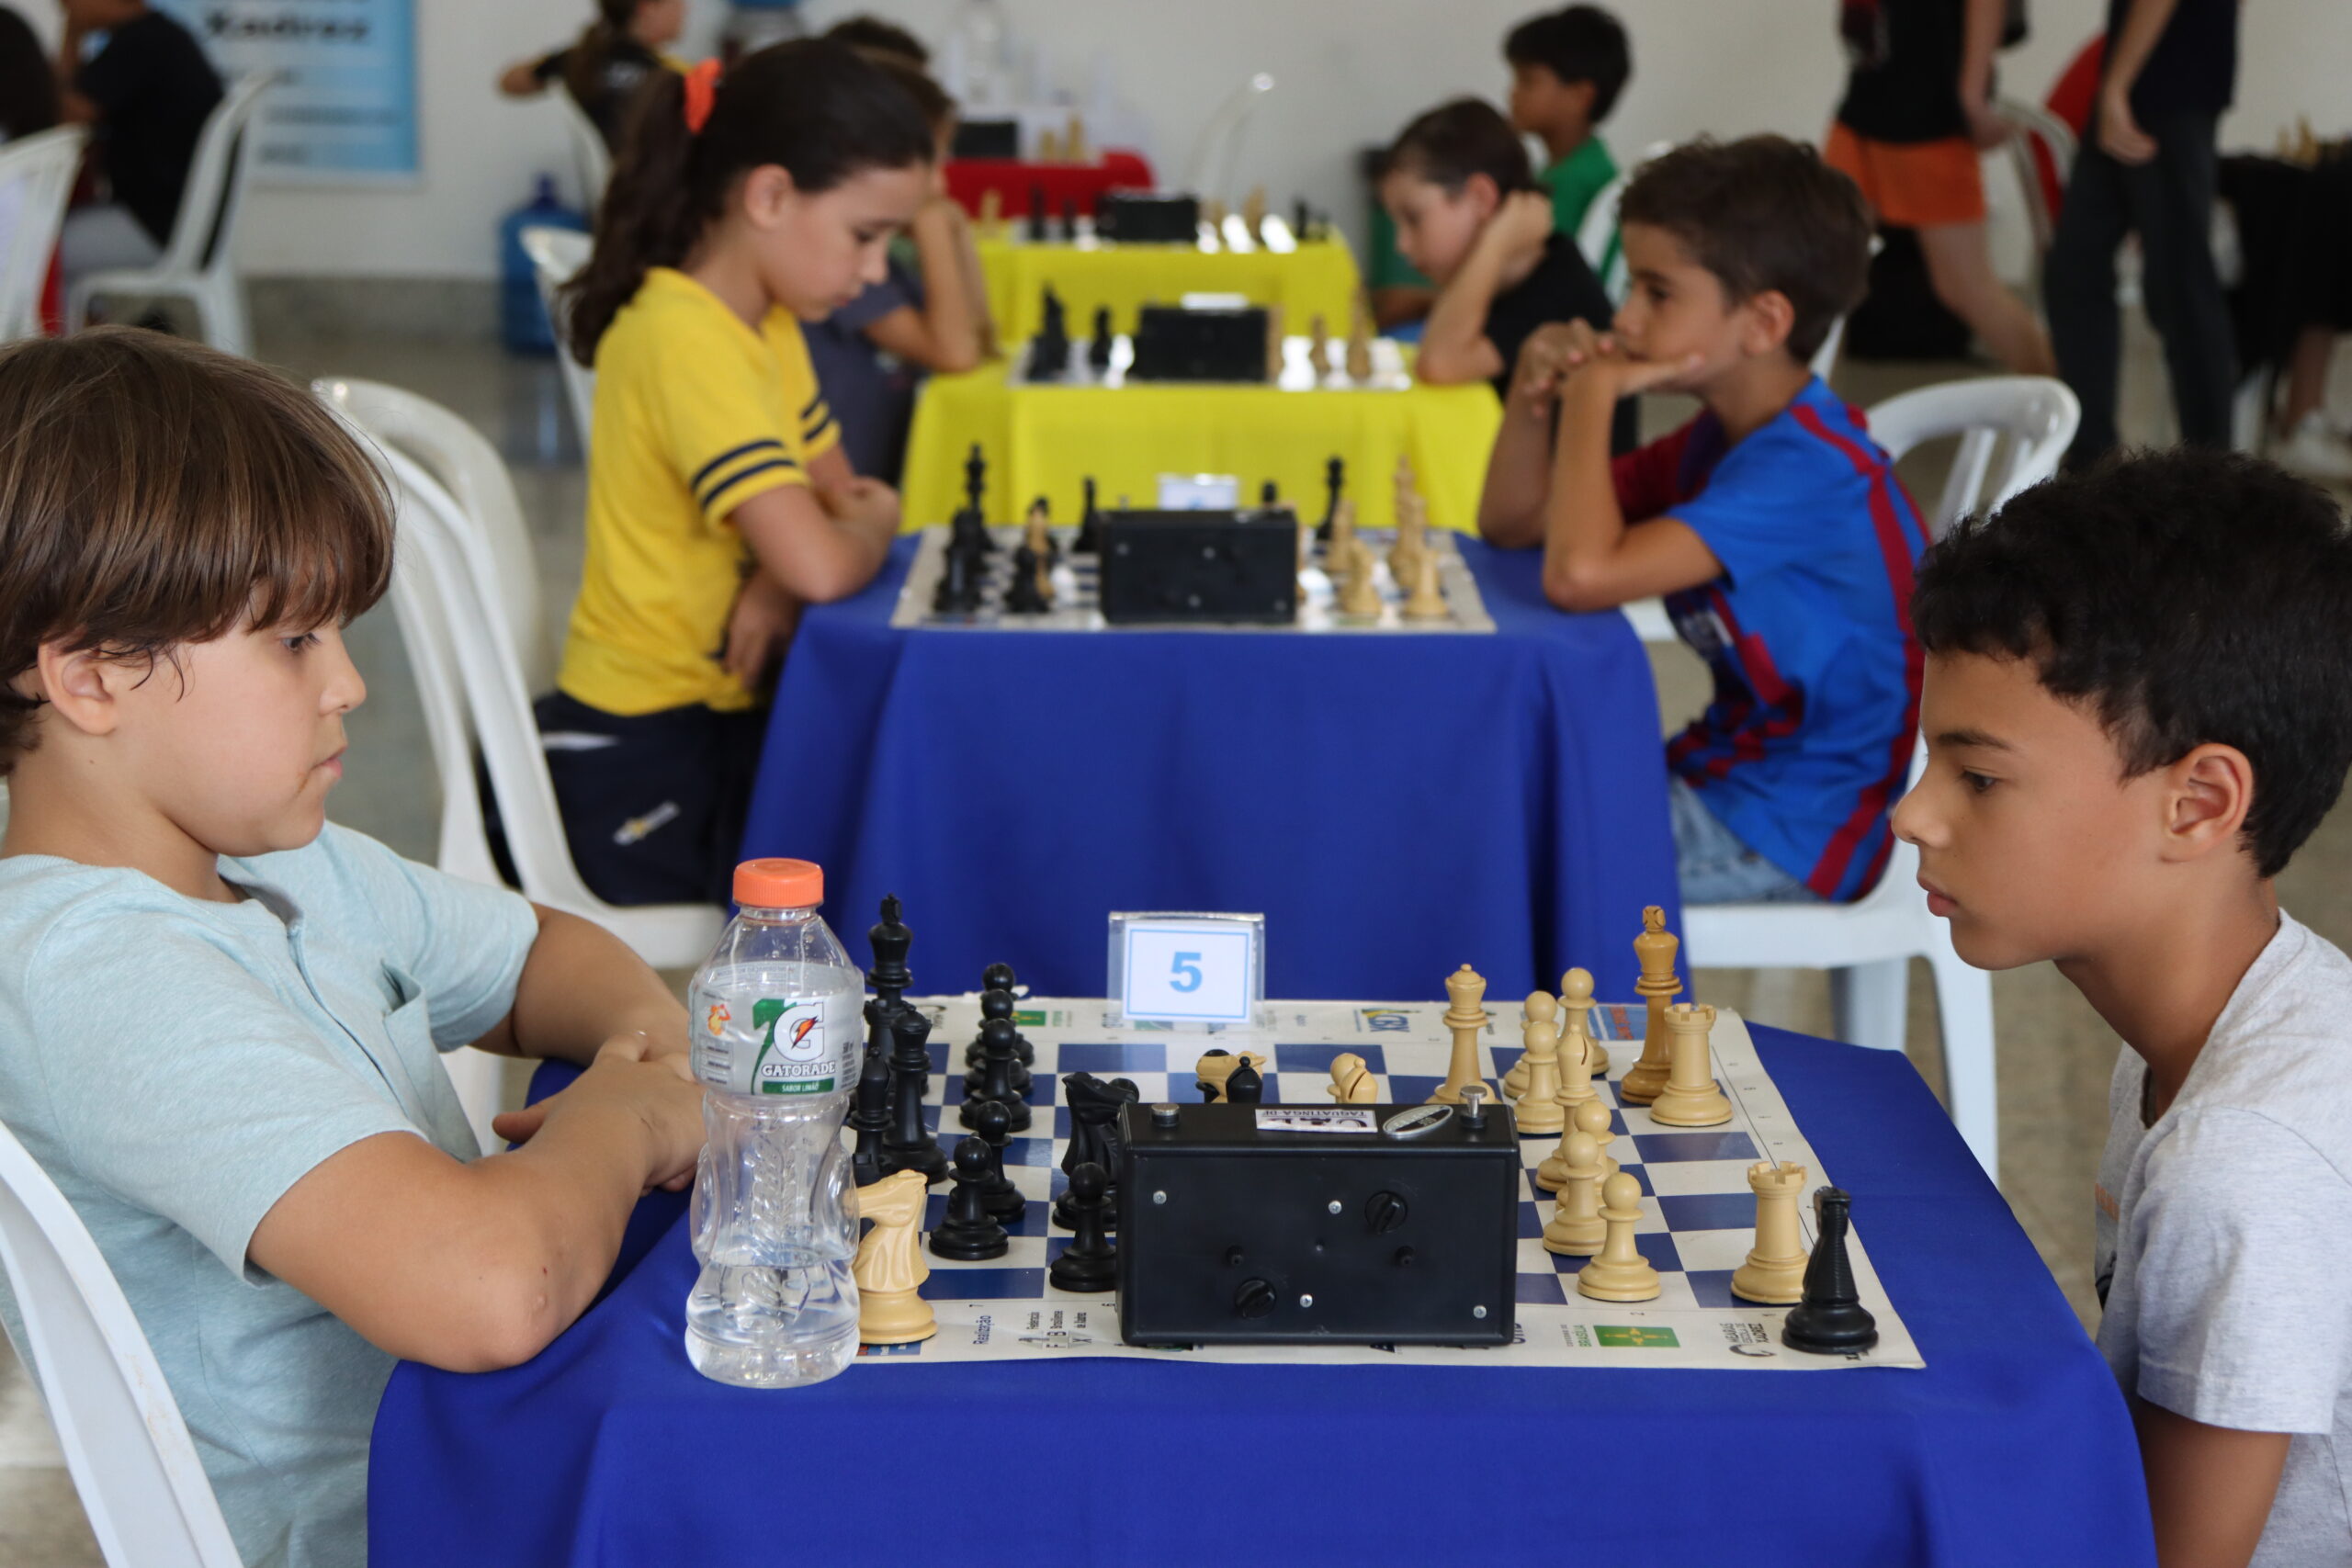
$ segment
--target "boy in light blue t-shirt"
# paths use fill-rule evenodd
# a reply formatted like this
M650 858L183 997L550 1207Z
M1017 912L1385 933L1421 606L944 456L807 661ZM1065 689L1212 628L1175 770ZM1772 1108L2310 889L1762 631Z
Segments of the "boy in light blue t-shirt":
M703 1137L683 1010L654 974L598 927L415 864L324 820L325 796L341 775L344 716L366 696L340 628L380 596L391 568L390 513L374 469L322 407L258 367L151 333L106 330L0 350L0 757L12 801L0 858L0 1118L56 1180L95 1237L152 1343L247 1564L364 1563L366 1457L375 1406L396 1357L475 1371L526 1360L581 1313L604 1282L632 1206L649 1188L686 1184ZM498 1125L521 1149L482 1157L437 1055L463 1043L588 1065L575 1086ZM14 1298L0 1303L21 1348Z

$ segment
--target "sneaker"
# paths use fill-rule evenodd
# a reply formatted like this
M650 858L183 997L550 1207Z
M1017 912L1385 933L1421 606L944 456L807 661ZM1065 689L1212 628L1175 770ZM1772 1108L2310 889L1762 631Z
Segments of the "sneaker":
M2322 412L2314 411L2306 414L2285 439L2274 445L2267 456L2283 467L2311 478L2343 481L2352 479L2352 446L2331 432Z

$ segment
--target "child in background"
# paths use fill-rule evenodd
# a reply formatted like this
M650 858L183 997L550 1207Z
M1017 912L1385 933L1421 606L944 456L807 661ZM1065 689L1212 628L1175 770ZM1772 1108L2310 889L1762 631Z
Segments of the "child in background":
M1508 37L1503 51L1512 72L1509 118L1514 130L1539 138L1550 161L1539 177L1552 194L1555 228L1573 240L1578 233L1590 203L1618 175L1617 165L1595 129L1611 111L1631 74L1630 51L1624 28L1610 13L1595 6L1576 5L1522 21Z
M57 59L59 109L63 121L92 126L96 163L106 174L109 197L74 209L66 218L59 243L67 288L96 271L153 265L175 231L203 128L225 95L218 74L187 26L141 0L61 0L65 26ZM104 44L85 62L85 45L101 35Z
M590 888L612 902L726 901L764 725L759 694L803 603L836 601L865 587L884 563L899 518L896 491L850 470L799 327L844 306L885 276L886 249L931 192L932 132L910 96L879 66L841 43L803 39L752 53L721 78L715 64L651 84L602 209L591 262L566 290L572 353L595 367L584 571L555 692L537 705L549 768L574 859Z
M932 128L936 150L929 196L910 224L913 265L892 254L884 282L866 288L854 301L806 328L808 351L829 406L840 426L842 449L855 473L897 481L916 392L922 372L956 373L972 369L982 359L989 333L986 288L970 224L961 208L947 196L943 171L955 133L955 102L922 70L900 57L865 51L912 98Z
M531 97L559 82L598 129L608 147L617 152L628 127L628 112L639 88L657 70L683 68L662 51L683 35L687 0L597 0L597 17L572 45L508 67L500 77L499 89L509 97Z
M1865 288L1869 218L1851 180L1825 167L1810 149L1775 136L1687 144L1646 164L1624 191L1621 225L1634 288L1606 336L1580 323L1538 334L1521 356L1480 503L1480 531L1497 545L1542 547L1546 597L1564 609L1592 612L1662 593L1680 635L1713 668L1713 702L1668 750L1669 802L1686 904L1855 898L1877 882L1891 846L1886 809L1904 784L1917 730L1918 658L1907 618L1913 562L1927 542L1919 514L1854 412L1809 374L1807 359ZM1607 448L1611 410L1653 388L1689 391L1705 405L1690 424L1612 464Z
M1572 240L1555 231L1551 199L1533 181L1525 148L1499 112L1479 99L1463 98L1429 111L1411 122L1390 147L1380 186L1381 200L1396 225L1398 248L1408 261L1436 282L1439 291L1422 335L1415 372L1423 381L1443 385L1487 379L1503 392L1522 344L1543 324L1581 320L1604 327L1611 316L1609 302Z
M2159 1562L2195 1568L2342 1563L2352 1551L2346 1467L2352 1462L2352 1323L2341 1284L2352 1219L2352 961L2279 909L2274 880L2335 804L2352 760L2352 673L2343 621L2352 592L2352 539L2327 495L2255 459L2183 447L2038 486L1940 542L1923 564L1913 612L1926 660L1927 773L1895 811L1895 830L1920 849L1920 882L1963 959L1990 970L2051 961L2120 1036L2097 1190L2098 1341L2128 1398L2140 1438Z
M302 1568L364 1562L369 1428L396 1358L473 1371L526 1361L582 1312L604 1285L634 1205L647 1189L689 1183L703 1136L684 1009L624 944L591 923L401 859L365 836L324 824L326 795L341 776L345 718L366 696L341 633L388 585L394 537L389 499L369 459L316 400L257 366L152 332L114 328L0 349L0 761L12 800L0 857L0 1119L66 1194L144 1328L244 1562ZM589 1066L575 1085L497 1126L524 1147L483 1158L437 1054L468 1043L505 1055L561 1057ZM8 1333L25 1353L18 1303L0 1292Z

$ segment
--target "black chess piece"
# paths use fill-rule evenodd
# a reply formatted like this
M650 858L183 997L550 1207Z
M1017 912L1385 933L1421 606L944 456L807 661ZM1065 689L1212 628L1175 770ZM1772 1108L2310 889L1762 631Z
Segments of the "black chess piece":
M1099 306L1094 312L1088 354L1088 364L1098 378L1110 369L1114 344L1114 336L1111 310L1106 306Z
M938 614L967 614L978 609L981 602L980 578L983 569L977 556L952 544L942 558L942 574L933 599L933 611Z
M1280 503L1280 491L1278 482L1269 478L1261 482L1259 503L1261 508L1272 509Z
M884 1175L911 1168L922 1172L928 1183L940 1180L948 1162L924 1121L923 1107L930 1070L928 1039L933 1021L913 1009L902 1009L891 1023L895 1044L890 1062L893 1125L883 1145Z
M977 1042L980 1058L976 1066L968 1066L965 1080L965 1096L967 1102L996 1098L988 1092L990 1071L989 1059L991 1053L1001 1053L1006 1058L1005 1077L1010 1091L1016 1097L1026 1096L1033 1079L1029 1067L1019 1061L1016 1044L1018 1032L1008 1017L984 1019Z
M1257 1104L1262 1101L1264 1086L1262 1077L1249 1061L1245 1059L1232 1072L1226 1080L1225 1100L1229 1104Z
M1099 556L1101 552L1101 518L1096 501L1097 489L1094 478L1089 475L1083 481L1084 505L1079 527L1071 547L1074 553Z
M1071 1133L1060 1167L1070 1175L1082 1164L1093 1163L1106 1173L1107 1190L1116 1195L1115 1173L1120 1168L1124 1147L1119 1130L1120 1109L1141 1099L1137 1086L1126 1078L1101 1079L1085 1073L1071 1073L1062 1079L1065 1101L1070 1112ZM1071 1196L1066 1191L1053 1210L1053 1224L1067 1229L1077 1228ZM1104 1225L1115 1227L1115 1210L1106 1206Z
M988 529L984 502L987 465L980 444L972 444L965 464L965 502L952 518L948 549L951 556L961 554L968 558L967 564L973 582L974 607L977 604L978 566L996 547Z
M865 1004L865 1017L868 1025L867 1054L886 1053L893 1043L888 1028L888 1021L905 1005L902 997L913 979L906 963L913 934L901 919L901 904L896 895L887 895L881 903L881 919L868 930L869 946L875 959L866 974L876 994Z
M1030 515L1043 519L1047 525L1045 539L1044 561L1049 567L1057 563L1060 556L1059 543L1051 531L1052 510L1049 497L1040 495L1033 502Z
M986 1046L978 1095L967 1093L958 1117L961 1125L972 1127L979 1104L991 1101L1003 1105L1009 1115L1011 1132L1024 1132L1032 1125L1032 1111L1015 1080L1015 1073L1021 1070L1012 1046L1010 1024L1004 1021L988 1021L982 1031Z
M983 1205L993 1217L1009 1224L1019 1220L1025 1213L1026 1199L1018 1187L1003 1174L1003 1151L1010 1135L1010 1116L1003 1105L991 1101L981 1104L974 1117L974 1133L989 1149L989 1171L983 1185Z
M1330 541L1337 508L1344 487L1345 465L1341 457L1334 456L1328 459L1326 468L1327 502L1324 514L1316 530L1317 543L1327 544Z
M1074 1236L1048 1269L1049 1282L1059 1290L1096 1295L1115 1289L1117 1275L1116 1247L1106 1234L1108 1177L1102 1167L1091 1161L1080 1164L1070 1172L1069 1191L1074 1221Z
M954 1164L954 1182L944 1220L933 1232L929 1247L937 1257L959 1261L978 1261L1003 1256L1009 1249L1009 1238L1004 1228L987 1208L985 1184L991 1151L981 1137L966 1137L956 1145Z
M1070 351L1066 308L1050 284L1044 287L1040 328L1031 345L1027 377L1033 381L1059 380L1068 373Z
M1002 600L1002 609L1009 614L1024 615L1046 613L1050 607L1040 588L1037 580L1041 563L1036 552L1025 542L1015 549L1012 559L1012 574Z
M854 1183L863 1188L889 1174L884 1143L891 1125L890 1099L893 1077L888 1051L869 1045L865 1055L848 1123L856 1135L852 1165Z
M1295 239L1305 240L1307 231L1310 211L1306 199L1295 197L1293 213L1293 231Z
M1785 1314L1781 1341L1792 1349L1823 1355L1850 1354L1868 1349L1879 1340L1873 1316L1860 1305L1847 1246L1851 1196L1842 1190L1826 1186L1815 1190L1817 1236L1805 1269L1802 1301Z
M1059 239L1065 243L1074 243L1078 238L1078 204L1074 198L1065 198L1062 206Z
M1030 189L1024 234L1030 243L1045 243L1047 238L1047 206L1044 186L1040 184L1033 184Z
M1010 995L1017 991L1018 982L1014 970L1008 964L1000 962L987 965L981 977L981 991L1001 990Z
M980 1007L984 1027L986 1021L995 1019L1012 1021L1015 1013L1015 1000L1009 987L989 987L981 993ZM965 1052L964 1062L967 1070L978 1070L984 1064L985 1036L978 1033ZM1017 1062L1024 1068L1035 1066L1035 1047L1018 1032L1016 1025L1014 1047ZM1001 965L993 965L990 974L1001 968L1007 976L1012 972Z
M1205 1077L1196 1077L1195 1086L1204 1103L1213 1103L1218 1100L1222 1089L1218 1084ZM1203 1059L1229 1057L1232 1053L1222 1048L1212 1048L1203 1053Z

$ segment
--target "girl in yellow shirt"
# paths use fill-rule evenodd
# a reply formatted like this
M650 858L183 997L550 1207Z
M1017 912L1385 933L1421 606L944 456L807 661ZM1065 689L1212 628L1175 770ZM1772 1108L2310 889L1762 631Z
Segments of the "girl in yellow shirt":
M592 261L566 290L571 352L597 371L591 434L585 570L555 693L539 704L539 722L575 862L593 891L616 903L724 900L764 725L757 694L803 603L835 601L863 589L884 563L900 515L894 491L852 473L808 361L799 324L834 310L885 274L887 246L929 194L933 141L922 110L884 71L842 44L806 39L757 51L721 78L715 65L658 76L640 93L630 138L602 208Z

